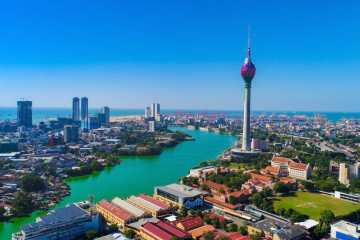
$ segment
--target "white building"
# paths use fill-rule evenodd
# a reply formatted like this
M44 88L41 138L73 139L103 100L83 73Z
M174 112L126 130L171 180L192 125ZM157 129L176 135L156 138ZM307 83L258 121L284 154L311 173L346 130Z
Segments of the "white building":
M149 132L154 132L155 130L155 122L154 121L150 121L148 122L149 126Z
M151 117L153 117L156 121L156 118L159 118L160 114L160 104L158 103L155 103L151 104Z
M342 220L339 221L332 224L331 225L331 238L335 239L346 240L356 240L360 239L360 236L359 225L349 222Z
M146 120L147 119L150 117L151 117L151 111L150 107L146 107L145 110L145 116L144 114Z
M308 164L304 164L299 162L295 162L295 161L289 158L278 157L274 157L271 161L271 166L279 168L279 172L280 176L287 176L299 179L307 180L311 177L312 169L310 165Z

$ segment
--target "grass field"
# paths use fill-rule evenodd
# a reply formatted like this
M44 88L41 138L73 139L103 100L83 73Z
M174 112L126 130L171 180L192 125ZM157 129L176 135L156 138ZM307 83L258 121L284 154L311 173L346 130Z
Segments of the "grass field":
M320 216L320 212L323 210L329 210L333 211L336 216L348 213L358 209L360 209L360 204L358 204L328 196L319 194L306 192L301 192L299 191L294 193L294 195L282 197L273 197L274 206L275 210L280 207L287 208L285 209L292 208L301 213L305 214L314 219L319 220Z

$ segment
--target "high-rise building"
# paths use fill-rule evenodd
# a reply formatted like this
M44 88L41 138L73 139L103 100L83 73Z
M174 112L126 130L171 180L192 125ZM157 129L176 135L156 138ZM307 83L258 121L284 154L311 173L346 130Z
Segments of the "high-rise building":
M160 115L160 104L158 103L155 103L151 104L151 117L155 118L157 115Z
M150 121L148 122L149 126L149 132L154 132L155 130L155 122L154 121Z
M252 62L251 58L250 41L250 29L249 27L248 43L247 56L244 63L241 68L241 73L243 80L244 78L245 86L244 108L243 133L242 144L242 151L250 151L251 149L250 128L250 99L251 87L251 83L255 75L256 70L255 66Z
M110 121L110 108L106 106L105 105L102 109L102 113L105 114L105 119L106 121L104 122L109 123Z
M87 123L88 121L89 125L89 129L96 129L100 127L99 117L88 117Z
M151 117L155 119L156 121L160 121L161 120L160 109L160 104L158 103L155 103L151 104Z
M17 104L17 120L18 126L32 127L32 101L18 101Z
M146 107L145 110L145 119L149 119L147 118L151 117L151 111L150 107Z
M98 117L99 127L100 127L102 123L106 123L106 114L104 113L97 113L96 116Z
M79 127L74 125L68 125L64 127L64 140L67 142L72 142L77 141L78 137L78 135Z
M87 97L83 97L82 99L81 97L81 120L85 121L85 125L87 129L88 127L88 99Z
M72 117L74 121L79 121L80 119L80 102L78 97L74 97L73 100L73 109L72 107L73 112Z

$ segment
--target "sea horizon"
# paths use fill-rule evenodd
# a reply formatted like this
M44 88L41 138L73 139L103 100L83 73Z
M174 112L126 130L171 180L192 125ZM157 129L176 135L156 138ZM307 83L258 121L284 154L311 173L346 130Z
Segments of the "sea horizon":
M334 122L340 121L343 118L349 119L351 118L360 119L360 112L324 111L307 111L285 110L254 110L250 112L254 117L258 117L260 115L264 113L268 116L274 113L278 116L281 114L285 114L290 117L297 115L304 115L310 118L314 118L314 114L319 114L327 117L329 121ZM50 107L33 107L33 119L34 123L41 121L46 121L59 117L72 117L72 108ZM206 111L208 114L215 113L226 113L228 118L239 118L243 117L243 110L205 109L161 109L161 114L173 114L177 111L186 112L191 114L195 114ZM136 108L110 108L110 117L117 117L135 115L144 115L144 109ZM16 121L17 117L17 107L0 107L0 122L5 120L12 121ZM89 117L97 113L101 112L101 108L89 108Z

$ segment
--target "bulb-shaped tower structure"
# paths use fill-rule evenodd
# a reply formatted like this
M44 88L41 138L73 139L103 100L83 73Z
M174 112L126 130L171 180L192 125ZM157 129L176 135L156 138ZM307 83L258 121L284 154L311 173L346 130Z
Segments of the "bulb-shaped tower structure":
M248 43L247 56L244 63L241 68L241 73L243 80L244 78L245 86L244 107L243 133L242 146L242 151L251 151L250 127L250 105L251 87L251 83L255 75L256 70L255 66L252 62L251 58L250 41L250 29L249 27Z

